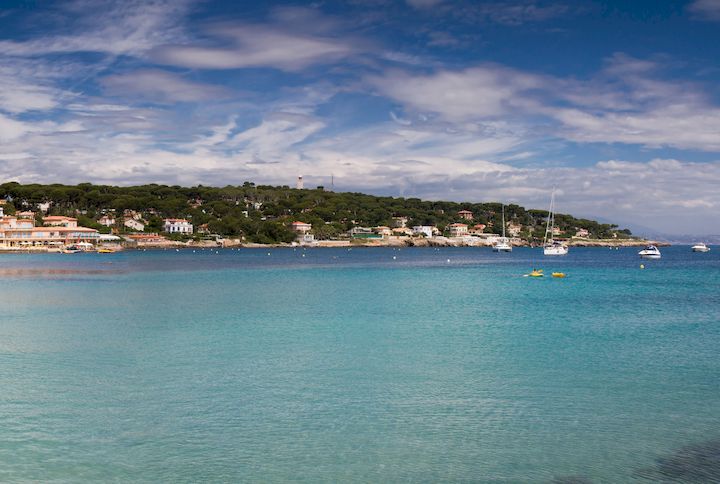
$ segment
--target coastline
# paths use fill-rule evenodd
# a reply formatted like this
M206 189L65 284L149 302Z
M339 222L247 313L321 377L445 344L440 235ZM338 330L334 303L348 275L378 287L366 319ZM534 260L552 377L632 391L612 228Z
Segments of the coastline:
M207 240L182 242L169 240L135 244L117 244L100 246L118 251L133 250L188 249L238 248L253 249L284 248L340 248L363 247L391 247L396 248L419 247L462 247L489 248L493 246L485 240L473 237L461 237L457 238L443 237L422 238L416 237L392 237L381 239L371 239L321 240L306 244L295 243L264 244L243 242L239 239L225 239L218 241ZM642 247L651 244L661 247L670 247L671 243L639 239L573 239L568 241L569 247L592 247L601 248ZM0 253L55 253L59 251L42 247L0 247ZM513 247L533 247L525 241L517 239L512 241Z

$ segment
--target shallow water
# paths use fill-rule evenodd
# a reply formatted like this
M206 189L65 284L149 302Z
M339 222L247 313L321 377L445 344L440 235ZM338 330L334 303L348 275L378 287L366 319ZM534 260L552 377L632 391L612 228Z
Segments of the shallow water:
M664 248L661 261L640 261L634 249L573 249L566 258L543 258L539 249L516 249L512 254L495 254L486 249L271 249L152 251L109 254L0 254L0 299L4 308L0 331L0 481L6 481L363 481L615 482L665 480L700 483L720 476L720 249L695 255L686 247ZM567 272L566 279L521 277L534 267Z

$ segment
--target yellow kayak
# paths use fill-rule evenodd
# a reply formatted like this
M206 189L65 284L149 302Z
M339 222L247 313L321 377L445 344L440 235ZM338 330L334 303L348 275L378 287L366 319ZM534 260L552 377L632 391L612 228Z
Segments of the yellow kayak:
M553 272L552 275L552 277L557 278L564 278L566 277L565 273L559 272Z
M98 249L97 252L100 253L113 253L116 252L112 249Z

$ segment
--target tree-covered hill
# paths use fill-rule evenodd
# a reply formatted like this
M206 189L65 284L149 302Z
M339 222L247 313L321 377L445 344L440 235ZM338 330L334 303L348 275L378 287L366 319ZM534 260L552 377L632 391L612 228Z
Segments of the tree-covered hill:
M355 226L393 226L393 217L408 217L408 225L435 225L441 230L453 222L468 222L459 218L458 210L470 210L474 216L472 223L487 224L486 232L500 233L501 229L501 202L477 203L461 203L445 201L424 201L417 198L380 197L358 193L327 191L321 188L300 190L283 187L256 185L247 181L242 186L208 187L204 186L186 187L153 184L123 187L84 183L72 186L58 184L47 185L10 183L0 184L0 197L8 200L6 211L19 210L33 210L41 204L50 202L49 215L78 215L80 223L95 226L97 218L106 213L124 214L127 210L139 213L147 223L144 231L160 231L164 217L180 217L189 219L197 227L206 223L210 232L226 236L245 236L248 241L265 243L293 241L294 235L289 224L296 220L311 223L317 239L337 238ZM578 229L586 229L592 238L629 237L630 230L619 230L617 226L574 217L566 214L556 214L556 224L565 236L573 236ZM528 240L542 238L547 211L531 209L512 204L505 206L506 221L522 227L521 236ZM122 223L118 223L118 230L124 230Z

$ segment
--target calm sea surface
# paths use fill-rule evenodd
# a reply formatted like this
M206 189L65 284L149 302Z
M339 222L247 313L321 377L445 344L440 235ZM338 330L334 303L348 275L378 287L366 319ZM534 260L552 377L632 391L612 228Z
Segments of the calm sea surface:
M634 249L574 249L564 258L542 258L539 249L517 249L511 254L495 254L486 249L271 249L154 251L107 254L0 254L0 481L127 481L160 482L223 481L393 482L407 481L551 482L720 481L720 247L706 254L692 254L688 247L663 248L663 260L641 262ZM534 267L567 272L566 279L521 277Z

